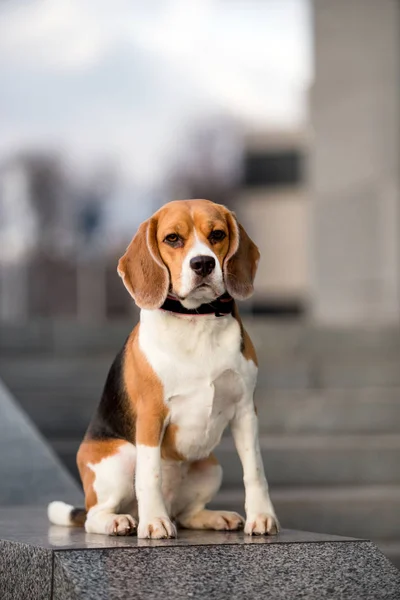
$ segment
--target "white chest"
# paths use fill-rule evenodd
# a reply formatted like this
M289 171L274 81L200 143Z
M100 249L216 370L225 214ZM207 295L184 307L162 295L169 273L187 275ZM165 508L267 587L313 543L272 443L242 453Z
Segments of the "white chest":
M170 412L170 422L178 426L176 437L176 449L187 458L191 460L203 458L209 455L219 442L224 430L234 415L236 401L241 397L241 382L237 375L234 371L226 371L211 383L203 382L198 385L188 389L186 393L172 396L168 401Z
M245 360L240 351L241 338L239 323L231 316L217 319L213 317L197 317L193 319L184 319L159 311L142 311L139 342L142 350L163 385L164 391L164 400L169 409L170 423L177 425L176 442L177 450L190 461L208 456L219 442L224 430L234 414L236 402L241 398L247 386L254 386L256 373L254 364Z

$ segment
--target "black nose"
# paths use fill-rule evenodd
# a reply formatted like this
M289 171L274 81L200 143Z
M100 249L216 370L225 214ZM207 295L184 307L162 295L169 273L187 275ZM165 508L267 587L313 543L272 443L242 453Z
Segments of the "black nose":
M215 259L210 256L198 256L190 259L190 267L195 273L204 277L210 274L214 270L215 266Z

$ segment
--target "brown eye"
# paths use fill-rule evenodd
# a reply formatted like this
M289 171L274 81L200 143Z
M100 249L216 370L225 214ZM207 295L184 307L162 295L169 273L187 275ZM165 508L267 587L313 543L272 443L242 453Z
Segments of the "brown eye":
M174 233L171 233L165 237L164 242L169 244L172 246L176 246L181 245L182 240L181 239L178 234Z
M212 243L217 243L221 241L226 237L226 233L222 230L215 230L213 231L212 231L209 237L209 239L211 242Z

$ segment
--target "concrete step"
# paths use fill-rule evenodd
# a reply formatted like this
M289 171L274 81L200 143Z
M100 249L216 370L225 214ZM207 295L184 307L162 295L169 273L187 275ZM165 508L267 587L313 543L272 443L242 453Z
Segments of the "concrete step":
M395 551L400 540L400 486L388 485L386 486L356 486L285 488L270 486L271 496L282 526L286 528L311 529L318 532L330 531L338 535L346 535L369 539L381 542L396 542L387 547ZM243 487L234 489L221 491L211 505L211 507L235 510L243 514L244 498Z
M384 434L386 435L340 435L330 436L262 435L260 439L262 453L268 479L274 485L297 485L384 484L400 483L399 457L400 453L400 435ZM224 470L224 486L236 486L241 480L241 465L231 437L225 437L215 452Z
M258 412L260 432L271 434L393 434L400 433L400 388L372 388L352 391L345 390L275 391L266 392L259 389L256 394L256 403ZM83 434L98 404L103 386L103 374L98 372L101 368L96 364L84 372L80 368L77 374L73 374L67 369L62 374L59 369L52 381L48 379L38 383L34 371L28 379L11 384L10 374L5 379L22 406L43 433L51 437L69 437Z
M334 437L316 436L310 437L288 436L261 436L261 447L267 477L271 486L311 486L389 484L400 484L399 458L400 454L400 436L384 435L386 436L346 436ZM234 488L242 485L242 468L232 440L224 437L215 452L223 468L224 474L223 485L225 489ZM81 437L63 439L48 439L51 445L72 473L76 474L75 460Z
M243 320L246 328L252 337L259 354L264 358L299 357L318 358L324 356L331 359L355 356L375 358L380 356L393 357L400 357L400 329L380 327L374 328L320 328L299 320L285 321L262 317L256 318L245 316ZM131 318L110 320L103 323L80 322L76 319L60 319L56 320L44 319L31 320L21 323L0 323L0 355L39 353L56 353L73 355L101 351L116 352L137 321L138 312L132 303L132 314Z
M261 431L277 433L400 433L400 386L386 385L339 387L332 381L330 386L317 389L309 387L310 382L297 363L282 371L271 367L261 368L256 396ZM75 423L79 423L79 432L84 430L99 401L101 393L113 356L108 354L82 357L45 357L41 356L12 358L0 358L0 375L28 413L46 435L73 435ZM400 370L396 363L396 377L400 375Z
M258 387L267 390L296 390L342 388L350 389L376 387L400 387L400 356L379 356L375 358L346 355L339 358L327 358L322 355L316 358L311 358L303 355L299 357L273 359L259 355L259 368Z
M315 359L304 356L279 359L273 359L260 356L259 363L258 389L266 392L278 390L343 389L351 391L356 389L400 387L400 356L394 357L381 356L378 358L346 357L331 359L320 358ZM89 381L104 382L117 350L122 346L122 342L112 351L78 353L70 355L57 354L43 355L36 353L14 356L0 356L0 375L8 380L9 386L17 386L23 390L33 386L41 386L49 388L60 387L68 383Z
M0 355L8 357L13 356L45 355L50 356L56 354L62 356L71 356L93 354L107 352L112 354L117 352L134 326L138 319L138 313L133 307L131 319L114 319L103 323L95 322L91 323L74 320L62 320L45 319L31 320L20 323L0 323Z
M278 357L294 357L305 356L318 359L324 356L331 359L353 356L372 357L384 356L389 357L400 356L400 332L398 328L382 327L367 328L363 327L330 327L324 328L300 321L286 321L261 318L255 318L245 317L244 323L247 330L251 336L259 355L271 358Z
M32 359L14 360L0 360L0 375L15 397L26 412L45 436L82 436L99 402L110 364L110 358L98 356L93 358L64 360L36 357Z
M400 433L400 388L375 388L354 389L296 390L272 391L266 392L262 389L258 389L256 393L256 402L261 432L268 433L307 434L343 434L360 433L364 434L381 433Z
M400 571L400 540L394 541L379 540L375 542L380 549L391 561Z

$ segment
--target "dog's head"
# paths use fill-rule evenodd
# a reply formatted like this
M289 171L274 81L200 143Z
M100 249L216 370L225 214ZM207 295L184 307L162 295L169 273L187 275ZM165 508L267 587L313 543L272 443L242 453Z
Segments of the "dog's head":
M124 255L119 261L118 272L129 292L139 307L147 309L159 308L164 302L169 292L175 294L186 308L196 308L202 304L211 302L227 291L232 297L241 300L248 298L253 292L253 284L259 258L259 251L235 217L226 207L204 200L183 200L167 203L148 220L142 223Z

